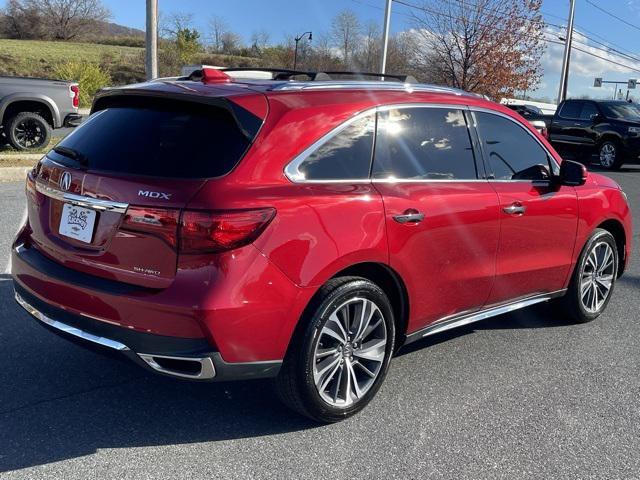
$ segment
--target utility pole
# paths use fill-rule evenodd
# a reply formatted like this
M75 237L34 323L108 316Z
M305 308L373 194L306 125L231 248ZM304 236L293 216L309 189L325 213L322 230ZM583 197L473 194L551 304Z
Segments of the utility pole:
M385 15L384 19L383 34L383 38L381 62L381 68L380 73L386 73L386 62L388 46L389 35L391 15L392 3L393 0L386 0Z
M570 6L569 19L567 29L567 34L565 40L565 45L559 91L558 96L558 104L566 99L569 74L570 61L572 42L574 20L575 8L575 0L570 0Z
M158 30L158 0L146 0L146 76L147 80L151 80L158 77L158 59L157 52Z

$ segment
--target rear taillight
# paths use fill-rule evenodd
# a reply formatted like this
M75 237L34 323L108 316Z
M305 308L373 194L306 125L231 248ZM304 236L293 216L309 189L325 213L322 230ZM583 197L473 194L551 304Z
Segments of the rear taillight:
M177 235L179 215L179 210L130 206L127 210L122 224L121 229L132 231L141 232L158 237L174 248L177 246Z
M78 108L79 106L79 86L77 85L71 85L70 88L70 95L72 99L72 103L74 108Z
M180 253L187 254L212 253L234 249L251 243L258 237L275 216L276 211L272 208L265 208L261 209L226 211L183 211L181 219L179 233Z

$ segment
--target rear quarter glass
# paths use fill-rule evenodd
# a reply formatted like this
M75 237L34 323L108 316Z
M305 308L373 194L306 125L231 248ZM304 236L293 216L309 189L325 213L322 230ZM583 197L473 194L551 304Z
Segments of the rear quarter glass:
M263 120L237 105L230 109L200 103L149 98L114 99L102 109L94 113L90 120L58 145L77 152L84 161L84 165L54 150L47 155L56 162L69 167L79 167L94 171L139 176L150 176L164 178L210 178L222 176L230 172L241 159L255 137Z

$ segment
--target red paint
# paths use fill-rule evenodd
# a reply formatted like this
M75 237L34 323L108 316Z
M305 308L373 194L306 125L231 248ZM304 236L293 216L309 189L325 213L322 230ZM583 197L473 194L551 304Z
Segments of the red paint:
M364 262L380 263L395 271L408 292L409 333L441 318L522 296L565 288L576 260L591 231L607 220L619 222L626 234L626 257L631 251L631 215L616 182L590 173L584 186L538 189L529 182L430 182L293 184L282 171L295 156L327 132L358 112L380 105L399 103L434 103L478 106L511 116L528 128L561 160L546 140L511 110L476 97L439 93L361 90L269 91L269 82L240 83L158 82L135 88L166 94L225 97L265 121L244 159L227 176L208 180L168 180L149 178L125 178L96 172L65 169L45 157L36 173L38 182L56 189L62 170L72 171L72 193L132 204L127 217L113 212L100 213L93 244L84 245L56 234L63 203L36 192L33 174L27 179L28 221L15 242L36 248L45 256L71 270L131 285L131 293L115 295L93 290L88 287L47 277L13 254L13 275L17 282L51 304L138 331L187 338L207 338L228 362L283 359L301 314L318 288L343 269ZM425 213L425 221L416 225L398 224L392 217L411 209ZM254 212L276 212L266 218L214 217L247 210ZM528 209L523 217L506 215L502 209L516 201ZM171 200L140 199L139 190L167 192ZM147 215L161 222L155 227L136 224L131 215ZM182 227L195 248L180 251ZM144 267L155 274L136 272L134 266ZM216 242L216 248L206 249L206 241Z

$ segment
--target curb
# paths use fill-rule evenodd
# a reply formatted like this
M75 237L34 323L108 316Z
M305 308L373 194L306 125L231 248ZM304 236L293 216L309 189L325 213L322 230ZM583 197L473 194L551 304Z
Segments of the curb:
M23 153L7 153L3 154L0 154L0 164L2 160L10 160L14 159L27 160L32 160L36 161L43 157L46 154L42 153L31 154ZM8 167L2 167L3 168L10 168Z
M2 167L0 170L0 182L5 182L24 181L28 172L33 168L31 167Z

